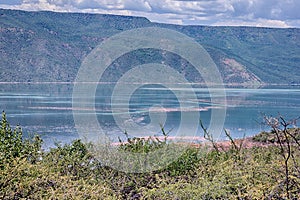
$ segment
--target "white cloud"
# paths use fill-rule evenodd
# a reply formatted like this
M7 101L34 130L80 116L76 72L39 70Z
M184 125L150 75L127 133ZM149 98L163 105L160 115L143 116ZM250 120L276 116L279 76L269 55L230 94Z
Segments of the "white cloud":
M124 0L124 5L123 9L133 10L140 11L148 11L148 12L152 10L151 6L148 1L142 0Z
M265 27L282 28L287 28L292 27L286 23L286 22L278 20L273 20L261 19L261 18L254 21L250 21L234 20L230 20L217 22L212 24L214 26L244 26L261 27Z
M9 0L11 1L4 0L0 0L0 4L5 4L12 5L21 4L22 2L22 0Z
M299 23L300 17L300 0L22 0L0 0L0 7L7 8L29 10L48 10L64 12L87 12L113 14L144 16L153 21L165 23L188 24L223 25L241 25L282 27L295 26L300 27Z
M234 16L241 16L250 15L254 17L252 18L262 18L274 20L298 19L300 18L300 12L299 14L300 5L300 1L298 0L231 0L234 11L232 14Z

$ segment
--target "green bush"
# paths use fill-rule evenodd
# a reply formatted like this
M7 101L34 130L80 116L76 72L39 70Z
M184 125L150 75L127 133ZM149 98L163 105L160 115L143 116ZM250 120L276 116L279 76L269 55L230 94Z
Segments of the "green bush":
M272 143L278 143L278 139L276 134L274 130L267 132L264 131L256 135L252 138L254 142L255 141L257 142ZM299 141L300 141L300 128L290 128L286 130L290 133L289 138L289 139L293 139L291 138L294 137L295 141L292 142ZM283 142L285 142L284 133L283 131L279 131L279 135L278 133L279 139Z
M27 158L30 162L35 162L41 158L41 148L42 142L41 138L37 135L30 139L23 140L23 134L21 128L18 126L14 129L11 128L7 120L5 112L3 110L2 114L2 118L0 122L0 159L1 157L0 165L3 169L5 162L9 162L13 159L17 158L18 157L22 157Z
M299 129L289 129L281 140L281 145L275 145L264 147L240 148L233 139L229 148L224 150L216 148L202 145L198 147L188 146L179 158L162 169L147 173L125 173L103 165L95 159L89 149L93 149L91 144L84 144L79 139L63 146L59 145L45 152L41 150L42 140L37 136L31 139L22 140L22 132L20 128L11 129L3 111L1 120L0 151L1 164L0 173L0 199L300 199L300 151L298 143L283 144L287 141L295 141L296 134ZM121 141L120 150L141 153L147 153L169 145L167 134L163 130L164 139L160 140L155 137L145 139L141 138L127 138L126 142ZM258 141L264 141L275 132L261 134ZM286 159L288 154L291 159ZM275 129L277 134L281 133Z
M41 163L37 164L33 164L22 158L16 158L3 170L0 171L0 199L81 199L118 199L112 190L105 183L98 181L93 181L91 176L79 179L75 176L71 175L63 175L58 173L48 166Z
M94 171L90 167L95 165L91 161L91 157L87 150L87 146L78 140L69 145L60 146L47 152L42 152L41 147L42 141L40 137L36 136L31 139L22 139L23 135L20 126L12 130L3 111L0 126L0 158L1 162L0 175L0 199L97 199L101 198L106 199L118 199L112 190L101 180L97 180L95 176L90 172Z
M179 158L167 166L165 170L164 168L164 171L167 171L170 176L177 176L189 174L194 172L199 163L199 159L200 160L198 155L199 151L199 149L193 147L189 147L183 152Z
M71 143L72 144L67 144L63 146L58 145L56 148L49 149L51 150L45 154L43 158L43 164L47 165L51 168L58 172L62 175L66 175L70 174L78 178L88 176L91 172L91 170L95 163L91 162L94 160L93 156L89 153L87 145L83 144L80 140L76 140Z

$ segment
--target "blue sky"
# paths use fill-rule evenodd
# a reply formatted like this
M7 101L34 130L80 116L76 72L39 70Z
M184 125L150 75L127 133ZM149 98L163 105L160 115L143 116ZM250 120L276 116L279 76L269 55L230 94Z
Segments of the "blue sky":
M143 16L154 22L188 25L212 25L216 26L221 25L244 26L277 27L283 28L292 27L296 27L300 28L300 0L0 0L0 7L5 8L27 10L47 10L61 12L85 12L92 13L115 14L137 16Z

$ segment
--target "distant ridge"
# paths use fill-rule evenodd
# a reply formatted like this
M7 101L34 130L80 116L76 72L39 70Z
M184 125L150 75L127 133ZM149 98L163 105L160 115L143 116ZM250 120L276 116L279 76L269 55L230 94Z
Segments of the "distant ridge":
M122 31L131 29L151 26L169 28L183 33L195 39L207 50L217 65L223 77L224 83L228 84L239 85L284 84L300 84L300 29L294 28L285 29L269 28L239 27L186 26L154 23L143 17L77 13L59 13L46 11L34 12L0 9L0 82L49 82L53 81L70 82L74 81L78 70L84 58L104 39ZM203 82L202 78L193 73L193 67L176 55L170 54L165 55L156 50L147 50L149 51L133 52L119 59L115 63L114 69L129 67L134 64L140 64L152 61L168 63L186 76L188 80L195 82ZM121 75L112 70L107 72L106 80L114 80Z

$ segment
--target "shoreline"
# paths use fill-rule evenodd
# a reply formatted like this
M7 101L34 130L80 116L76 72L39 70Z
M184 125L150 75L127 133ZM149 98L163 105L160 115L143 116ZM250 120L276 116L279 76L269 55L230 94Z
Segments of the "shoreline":
M263 147L276 146L277 144L269 142L254 141L253 138L256 135L252 136L246 137L242 139L233 139L234 143L237 145L247 149L255 147ZM193 147L200 148L201 146L209 144L209 146L212 146L212 143L203 137L198 137L191 142L179 142L179 144L186 144ZM229 140L224 140L214 141L214 142L219 149L220 147L220 150L226 150L230 148L231 145L232 147L232 142L228 139ZM129 144L127 143L129 142L126 141L122 142L116 142L110 144L113 146L119 146L123 144ZM168 141L176 140L177 138L173 136L171 136L167 138L167 142ZM164 137L161 136L157 137L152 137L150 138L159 138L162 142ZM150 137L137 137L138 138L148 140ZM188 140L193 138L188 137L184 137L181 139L186 140L184 139ZM257 135L261 133L256 134Z

